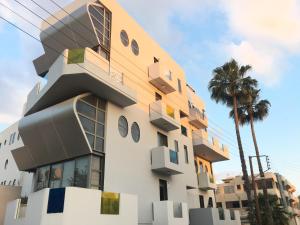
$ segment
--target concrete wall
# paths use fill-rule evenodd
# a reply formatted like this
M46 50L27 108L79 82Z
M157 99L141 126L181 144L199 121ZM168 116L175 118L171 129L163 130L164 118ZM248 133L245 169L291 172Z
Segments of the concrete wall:
M208 208L204 209L191 209L190 212L190 225L239 225L241 224L239 212L238 211L234 211L235 217L234 219L231 219L229 210L224 210L224 220L220 219L218 209L214 208Z
M19 186L0 186L0 225L3 225L4 223L4 219L6 212L6 207L8 203L12 201L21 197L21 187Z
M61 213L47 214L47 207L48 203L49 189L44 189L29 196L27 208L24 211L25 213L22 218L18 218L18 208L19 202L18 200L11 202L8 206L4 225L79 225L86 224L95 225L101 224L112 225L120 224L125 225L138 225L137 216L137 197L132 195L124 194L120 194L120 210L119 215L105 215L101 214L101 191L95 190L76 188L66 188L63 214Z

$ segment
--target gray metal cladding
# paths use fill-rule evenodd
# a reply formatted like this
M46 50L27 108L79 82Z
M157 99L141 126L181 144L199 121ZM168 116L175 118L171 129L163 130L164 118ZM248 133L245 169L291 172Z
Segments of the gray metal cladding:
M62 161L91 153L91 151L88 143L75 111L75 104L78 97L75 97L46 109L22 118L19 124L19 130L25 147L11 151L20 170L29 170L40 166ZM23 160L23 158L23 156L27 155Z

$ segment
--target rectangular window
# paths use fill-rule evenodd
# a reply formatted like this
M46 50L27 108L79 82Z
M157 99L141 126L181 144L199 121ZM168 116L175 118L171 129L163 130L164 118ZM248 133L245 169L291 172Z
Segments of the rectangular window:
M241 190L241 185L237 185L237 190Z
M217 202L216 204L217 208L222 208L222 203L221 202Z
M213 208L213 201L212 197L209 197L208 202L208 208Z
M159 179L159 185L160 197L160 201L166 201L168 200L168 196L167 181L165 180Z
M75 163L75 186L77 187L81 187L86 188L88 184L89 165L89 158L87 157L83 158L81 158L76 160Z
M178 164L179 160L178 162L178 152L177 151L169 150L170 156L170 162L175 163L173 164Z
M102 193L101 202L101 214L112 215L117 215L119 214L120 206L120 194L116 193L112 193L104 192Z
M187 146L185 144L184 146L184 150L185 158L185 162L188 164L189 163L188 150Z
M57 189L50 189L49 192L48 203L47 212L48 214L59 213L63 213L64 209L65 193L65 188L59 188Z
M174 147L176 152L179 152L179 145L177 140L175 140L174 143Z
M51 167L50 178L50 182L49 187L52 188L57 188L61 187L61 182L63 173L62 168L63 165L60 163L61 164L56 164Z
M104 162L104 158L102 157L94 156L92 157L92 161L91 170L92 168L91 175L91 179L90 184L91 182L91 188L96 189L103 190L103 186Z
M224 192L225 194L229 194L234 193L234 186L224 186Z
M187 128L181 125L181 134L185 136L187 136Z
M163 146L168 147L168 137L165 135L159 132L157 133L158 137L158 146Z
M65 162L63 168L63 172L62 187L64 187L73 186L74 184L74 177L75 165L75 161L73 160L74 161Z
M201 195L199 195L200 207L201 208L205 208L204 201L204 197Z
M182 88L181 81L182 80L178 79L178 92L181 93L182 93Z
M36 190L40 190L44 188L47 188L48 186L50 171L50 166L47 166L37 169L37 181Z
M226 208L230 208L228 209L233 208L240 208L240 202L238 201L228 201L230 202L226 202Z

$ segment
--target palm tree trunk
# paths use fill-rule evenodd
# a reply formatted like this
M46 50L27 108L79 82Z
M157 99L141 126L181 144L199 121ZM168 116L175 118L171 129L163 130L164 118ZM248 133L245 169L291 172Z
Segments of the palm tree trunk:
M266 182L264 178L265 177L261 161L260 156L259 150L256 137L254 126L253 115L251 110L248 110L248 115L249 113L250 119L251 131L254 145L256 153L257 160L259 169L260 176L262 177L262 184L263 192L265 200L265 205L268 217L269 218L268 223L269 225L273 225L274 222L273 221L272 210L269 201L269 196L267 191Z
M245 183L246 192L248 201L249 208L252 216L254 215L253 204L252 200L250 183L247 168L244 153L243 149L242 144L239 127L239 123L237 107L237 100L236 96L233 97L234 109L234 117L235 127L238 145L241 163L242 170L243 174L243 178ZM253 221L249 221L252 223L253 225Z

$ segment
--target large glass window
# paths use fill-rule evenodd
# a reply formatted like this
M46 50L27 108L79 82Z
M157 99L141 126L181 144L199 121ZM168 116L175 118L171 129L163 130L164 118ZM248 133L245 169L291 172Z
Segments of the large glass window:
M70 162L65 162L63 166L63 175L62 182L61 186L64 187L73 186L74 184L74 177L75 165L75 161L68 161Z
M36 191L44 188L57 188L74 186L78 187L98 189L103 190L104 162L104 156L98 156L95 155L83 157L73 160L38 168L36 172L37 179L36 180Z
M105 7L96 5L90 5L89 7L89 11L94 27L96 31L97 37L99 41L101 48L107 52L109 52L110 48L111 25L111 12L108 11Z
M81 122L82 126L85 131L87 139L92 150L99 152L104 152L104 147L105 125L105 114L106 102L103 100L94 96L90 95L83 98L78 101L76 106L79 118Z
M81 158L76 160L75 163L75 186L78 187L87 187L89 167L89 158L87 157L83 158Z
M37 169L37 182L36 189L39 190L45 188L47 188L49 183L50 167L51 166L47 166Z
M63 165L61 163L59 164L53 165L51 168L50 178L50 182L49 187L52 188L59 188L61 185L62 176L63 174L62 169Z

